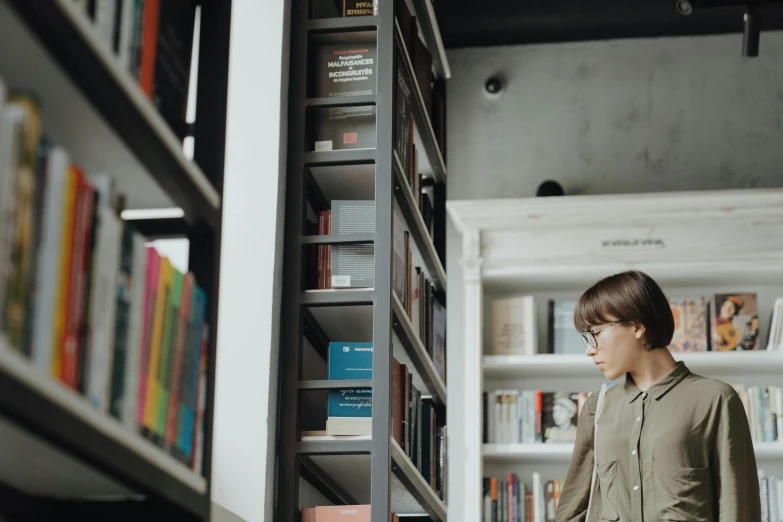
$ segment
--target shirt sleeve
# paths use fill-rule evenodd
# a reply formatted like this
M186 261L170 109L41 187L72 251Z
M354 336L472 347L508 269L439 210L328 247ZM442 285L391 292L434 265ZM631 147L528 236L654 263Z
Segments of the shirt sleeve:
M582 522L586 519L594 460L593 453L593 442L594 434L593 429L598 393L596 392L589 396L578 419L574 449L567 473L564 481L556 514L556 522Z
M753 443L746 413L740 397L732 390L721 397L719 406L718 423L711 465L712 482L717 506L716 522L761 522L761 512L758 475Z

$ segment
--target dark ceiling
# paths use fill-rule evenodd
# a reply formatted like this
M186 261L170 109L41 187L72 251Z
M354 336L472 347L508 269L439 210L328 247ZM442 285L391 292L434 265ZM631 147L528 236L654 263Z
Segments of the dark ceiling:
M697 7L689 17L678 13L673 0L433 0L444 43L447 48L522 44L622 38L742 33L744 9L741 5L711 8ZM764 30L783 29L783 2L765 2L761 10L762 42ZM693 0L693 4L719 1L724 3L728 0Z

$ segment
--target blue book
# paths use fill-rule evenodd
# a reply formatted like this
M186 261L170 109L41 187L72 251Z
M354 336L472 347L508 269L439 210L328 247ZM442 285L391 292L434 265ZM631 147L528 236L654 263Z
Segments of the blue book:
M328 353L328 380L347 380L372 379L373 349L372 343L350 343L330 342ZM372 388L353 388L348 389L330 390L328 396L327 417L372 417Z

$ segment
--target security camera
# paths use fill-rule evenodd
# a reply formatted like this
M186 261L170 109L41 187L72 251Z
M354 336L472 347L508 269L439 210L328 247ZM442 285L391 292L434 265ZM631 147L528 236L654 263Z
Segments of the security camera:
M490 94L497 94L503 89L503 84L501 80L497 77L491 77L485 81L485 87L486 91Z
M682 15L687 16L691 15L693 11L693 6L689 0L676 0L676 8L678 12Z

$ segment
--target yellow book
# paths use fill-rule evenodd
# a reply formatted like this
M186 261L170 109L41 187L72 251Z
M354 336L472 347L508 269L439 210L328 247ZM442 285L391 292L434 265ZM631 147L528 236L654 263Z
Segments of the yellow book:
M63 359L62 348L65 332L66 312L68 308L70 285L70 270L69 270L73 244L72 237L77 191L77 174L72 165L68 170L65 184L64 201L61 230L62 240L60 247L60 262L57 280L58 294L54 314L54 333L52 345L51 370L52 375L59 379L61 374Z
M160 396L161 345L166 315L165 313L170 300L169 295L172 284L172 268L169 259L161 256L160 271L150 347L148 356L147 389L144 412L144 427L154 433L158 431L157 427Z

